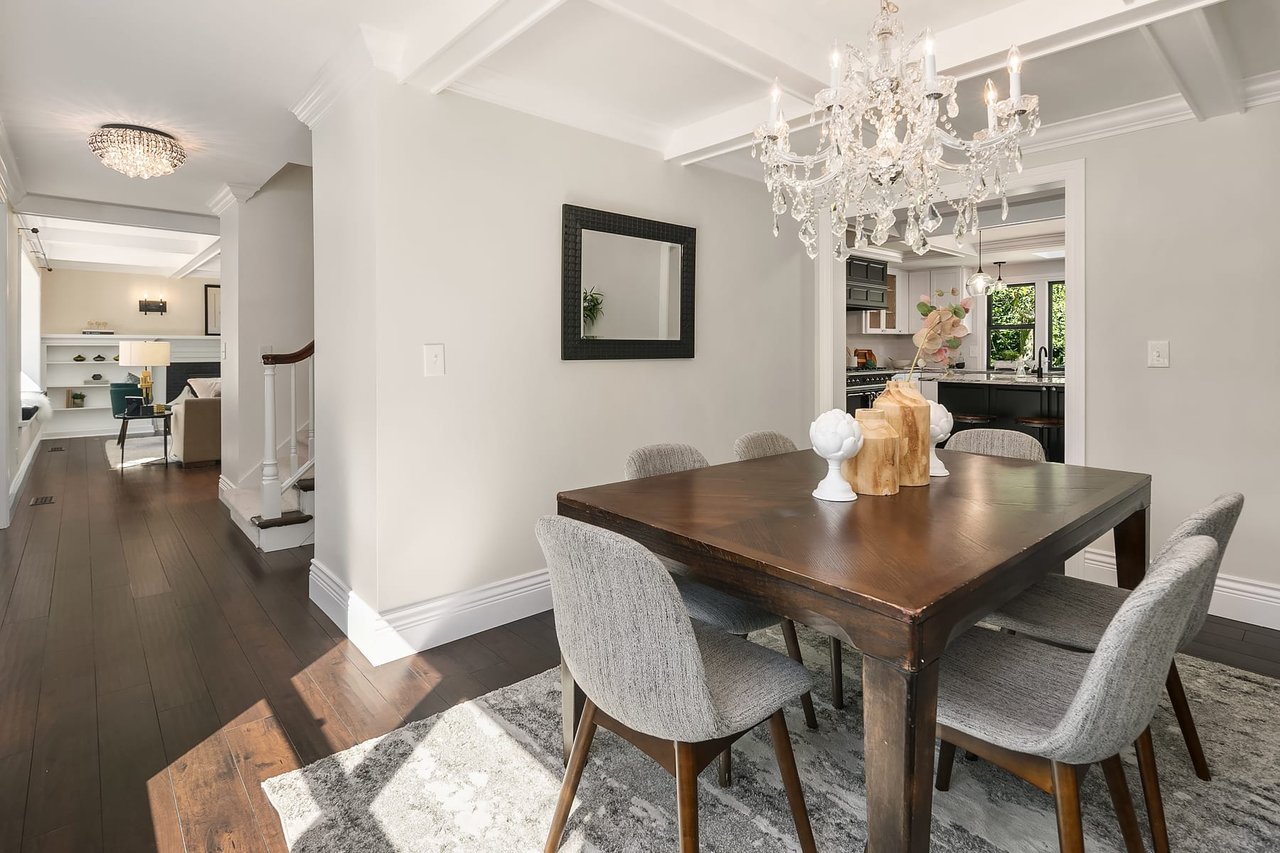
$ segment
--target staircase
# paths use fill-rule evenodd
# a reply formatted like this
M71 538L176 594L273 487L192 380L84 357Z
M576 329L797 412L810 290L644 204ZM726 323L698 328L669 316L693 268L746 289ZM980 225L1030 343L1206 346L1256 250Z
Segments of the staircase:
M293 353L263 355L264 375L264 452L260 485L256 488L229 489L222 492L221 499L228 508L233 521L258 549L265 552L288 549L313 542L315 526L315 416L314 341ZM281 481L281 465L276 439L276 419L277 369L287 365L290 400L290 424L287 469L290 474ZM300 455L298 436L297 366L304 363L307 370L310 413L307 430L305 459Z

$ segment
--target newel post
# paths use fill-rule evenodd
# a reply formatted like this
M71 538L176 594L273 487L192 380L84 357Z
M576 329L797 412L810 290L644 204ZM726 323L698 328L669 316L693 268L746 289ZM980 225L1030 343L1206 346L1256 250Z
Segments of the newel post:
M262 499L261 518L266 519L280 518L282 514L282 504L275 442L276 438L276 402L275 381L276 369L274 364L269 363L264 365L264 445L262 467Z

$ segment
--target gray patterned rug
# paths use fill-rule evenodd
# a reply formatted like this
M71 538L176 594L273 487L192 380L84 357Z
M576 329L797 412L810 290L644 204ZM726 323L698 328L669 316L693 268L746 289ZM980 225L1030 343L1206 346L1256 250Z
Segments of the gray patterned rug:
M291 851L540 851L561 781L558 671L547 672L264 783L263 788L279 813ZM1185 656L1179 664L1215 776L1210 784L1195 779L1171 709L1162 704L1153 725L1173 848L1180 853L1280 851L1280 682ZM853 699L844 712L831 708L825 638L802 630L805 658L819 679L814 695L821 727L815 732L805 729L798 705L786 713L820 851L861 850L866 828L860 704L860 657L847 651L845 681ZM662 769L610 732L598 733L562 849L566 851L666 851L677 849L674 782ZM987 763L957 760L951 790L934 796L932 849L941 853L1057 851L1052 798ZM726 791L716 785L714 764L704 772L699 790L704 851L774 851L798 849L765 725L734 746L735 785ZM1081 786L1088 851L1124 850L1102 776L1095 768ZM1145 822L1133 750L1125 758L1141 821ZM774 631L752 638L782 650L781 637Z

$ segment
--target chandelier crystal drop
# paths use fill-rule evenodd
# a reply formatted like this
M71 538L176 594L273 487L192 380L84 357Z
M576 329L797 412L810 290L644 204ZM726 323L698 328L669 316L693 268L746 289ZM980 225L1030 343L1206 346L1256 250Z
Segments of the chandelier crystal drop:
M918 255L929 251L928 238L944 221L938 205L949 204L956 212L954 235L960 241L978 230L978 205L991 197L1005 198L1005 176L1022 170L1020 143L1040 126L1038 97L1021 93L1021 57L1016 47L1009 52L1010 97L1000 101L993 81L986 81L987 126L967 141L958 137L951 121L957 117L956 78L937 74L932 34L928 30L904 44L895 3L882 0L865 51L851 43L831 51L831 86L818 92L813 101L814 121L821 126L819 149L813 154L797 154L790 149L790 127L780 111L781 90L774 84L769 120L754 131L753 154L762 160L775 219L788 212L800 223L799 234L810 258L817 258L819 213L830 212L835 255L843 258L870 241L881 246L889 237L900 209L906 209L903 239ZM963 193L949 199L945 186L961 183ZM851 227L856 235L853 247L848 245L846 236Z
M89 148L108 167L127 176L146 179L171 174L186 161L186 154L180 143L171 135L157 130L138 126L121 124L107 124L91 134L88 140Z

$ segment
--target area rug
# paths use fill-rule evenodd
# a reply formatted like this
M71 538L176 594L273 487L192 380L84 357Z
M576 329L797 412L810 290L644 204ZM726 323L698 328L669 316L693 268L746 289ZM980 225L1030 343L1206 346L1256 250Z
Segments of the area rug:
M562 777L558 673L554 669L262 784L279 814L291 851L541 851ZM1162 703L1153 726L1173 849L1182 853L1280 851L1280 682L1185 656L1179 665L1215 776L1211 784L1196 780L1170 707ZM825 638L802 630L805 659L817 676L818 731L806 730L798 704L786 711L819 851L861 851L866 831L859 655L846 652L847 710L831 708ZM656 763L603 729L596 738L561 850L612 853L677 850L674 782ZM957 760L950 792L934 792L932 850L947 853L1054 851L1058 849L1052 798L989 764ZM734 786L718 788L714 763L699 779L700 826L704 851L791 851L798 847L766 727L762 726L734 745ZM1081 784L1088 851L1124 850L1102 775L1095 767ZM1132 749L1124 759L1141 821L1145 824ZM754 635L754 639L782 651L782 637L775 631Z
M124 461L121 460L121 449L114 437L103 444L107 461L112 469L130 468L164 462L164 436L141 435L127 437L124 447ZM173 441L171 436L169 442L170 457L172 460Z

